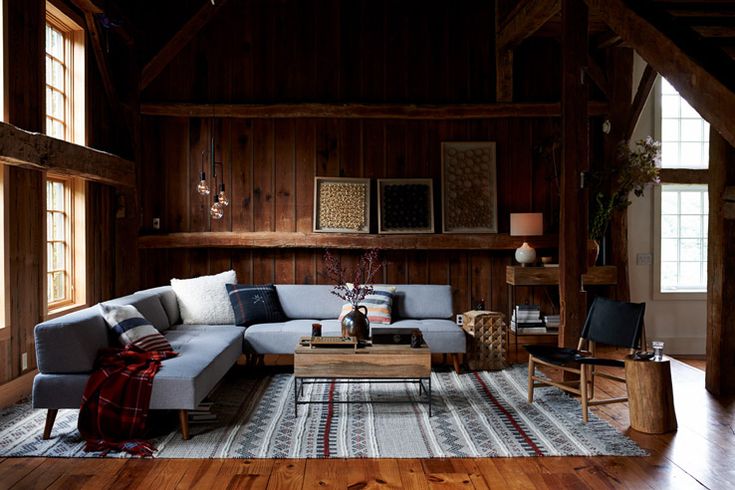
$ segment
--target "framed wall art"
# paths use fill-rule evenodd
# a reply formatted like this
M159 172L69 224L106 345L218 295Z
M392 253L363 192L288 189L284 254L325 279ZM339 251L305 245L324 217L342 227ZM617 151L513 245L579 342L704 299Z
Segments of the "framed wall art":
M370 233L370 179L360 178L315 177L313 231L318 232Z
M442 229L444 233L497 233L496 142L442 142Z
M433 197L433 179L378 179L378 232L382 234L415 233L434 233Z

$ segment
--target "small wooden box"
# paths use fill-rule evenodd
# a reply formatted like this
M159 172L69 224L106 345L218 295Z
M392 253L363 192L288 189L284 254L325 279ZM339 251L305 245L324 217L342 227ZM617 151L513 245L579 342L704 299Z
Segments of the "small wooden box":
M468 344L468 364L471 369L498 370L506 367L506 350L507 332L503 314L498 312L474 310L464 313L464 319L463 328L470 337Z

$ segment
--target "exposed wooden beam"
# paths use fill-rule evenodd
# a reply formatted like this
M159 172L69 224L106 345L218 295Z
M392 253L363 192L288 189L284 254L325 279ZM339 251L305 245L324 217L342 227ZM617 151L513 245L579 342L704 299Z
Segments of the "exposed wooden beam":
M604 71L592 57L588 56L587 65L585 68L586 72L595 83L608 100L610 96L610 89L607 77Z
M123 15L119 8L109 2L106 3L104 10L100 7L92 0L71 0L76 7L84 13L85 17L86 23L89 24L89 20L86 20L88 14L94 18L101 15L114 19L123 25L112 29L116 33L123 39L126 44L133 45L135 41L134 33L129 32L129 30L135 30L135 26L129 21L127 17Z
M707 361L705 383L706 389L716 395L735 395L735 378L732 373L735 362L735 305L732 300L735 296L735 262L732 252L732 244L735 239L735 219L728 219L727 207L732 206L731 202L725 199L728 189L735 185L735 149L730 145L712 128L710 134L710 165L709 200L707 299L707 338L706 357Z
M119 187L135 187L135 166L133 162L108 153L49 137L43 134L27 132L6 123L0 123L0 162L10 165L32 168L81 177L85 179Z
M86 25L90 38L94 54L101 77L104 89L107 95L108 101L117 115L122 115L119 99L113 82L111 78L104 52L103 53L100 36L94 14L85 10L84 15Z
M647 64L639 82L635 95L628 112L628 118L623 140L628 140L631 138L656 79L657 74L650 64Z
M496 46L498 51L510 49L517 45L535 32L551 18L559 12L561 7L561 0L520 0L516 5L512 11L498 25L496 40Z
M281 232L198 232L196 233L175 233L163 235L151 235L139 237L139 248L145 249L166 248L314 248L361 249L372 247L395 250L514 250L523 242L522 237L512 237L506 234L465 235L461 234L391 235L366 235L323 233ZM535 248L551 248L556 246L558 238L552 235L532 238Z
M227 2L227 0L219 0L213 5L207 0L204 4L191 19L184 24L177 32L149 62L144 67L141 74L140 87L141 91L147 87L161 72L170 62L216 15L219 11Z
M707 184L709 181L709 169L671 169L663 168L658 171L661 183L679 183L702 184Z
M561 113L561 103L499 103L477 104L424 105L402 104L327 104L315 103L293 104L206 104L184 103L144 103L140 106L142 115L155 116L188 117L211 117L214 111L218 117L237 118L321 118L402 119L478 119L504 117L559 117ZM589 115L605 115L609 109L608 104L603 102L591 102L588 107Z
M735 127L730 119L735 112L735 92L727 85L706 69L681 46L671 39L650 22L634 11L622 0L585 0L589 7L596 10L610 27L645 59L655 70L666 78L679 92L731 145L735 145Z
M587 204L586 194L581 188L581 173L589 167L589 118L587 113L588 87L581 76L588 57L588 9L582 0L562 0L562 158L560 192L560 221L559 244L560 281L559 288L561 321L558 344L565 347L576 347L586 314L586 294L582 288L581 277L586 272Z

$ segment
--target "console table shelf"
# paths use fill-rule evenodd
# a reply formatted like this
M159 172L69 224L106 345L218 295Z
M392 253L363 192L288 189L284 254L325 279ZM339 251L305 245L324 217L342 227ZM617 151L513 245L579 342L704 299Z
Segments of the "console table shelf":
M386 250L514 250L522 241L522 237L512 237L507 234L414 234L396 235L325 233L280 232L194 232L147 235L139 236L138 247L142 249L203 248L320 248L351 249L379 248ZM555 248L558 243L558 238L555 234L541 237L534 237L534 245L538 248Z

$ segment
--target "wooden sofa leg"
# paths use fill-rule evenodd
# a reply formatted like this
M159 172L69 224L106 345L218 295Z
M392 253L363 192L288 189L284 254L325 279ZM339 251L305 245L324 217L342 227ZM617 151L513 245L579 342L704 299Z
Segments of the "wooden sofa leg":
M50 438L52 430L58 411L58 409L48 409L46 419L45 426L42 438L45 440L51 439Z
M452 353L451 355L454 368L457 374L461 374L462 371L460 363L460 356L461 354L456 353Z
M180 410L179 413L180 428L181 430L183 440L189 440L189 431L188 414L188 410Z

